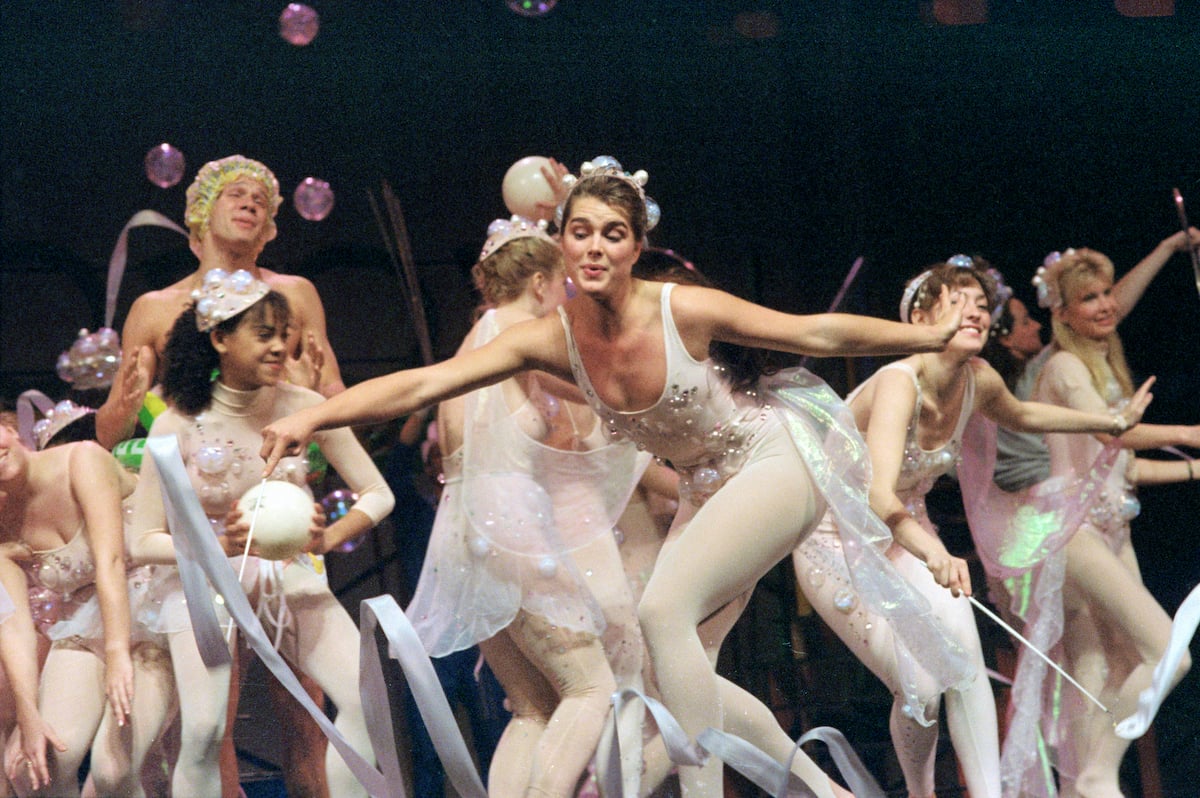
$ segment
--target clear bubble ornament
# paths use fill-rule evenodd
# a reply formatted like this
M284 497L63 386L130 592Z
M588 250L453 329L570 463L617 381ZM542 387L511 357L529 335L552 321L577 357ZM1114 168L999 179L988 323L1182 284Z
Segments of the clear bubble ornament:
M521 16L530 17L540 17L549 13L557 5L557 0L507 0L507 4L509 9Z
M147 153L144 160L145 170L148 180L161 188L168 188L178 183L182 178L185 168L185 159L180 150L165 142L150 149Z
M297 212L304 218L310 221L321 221L330 213L334 204L334 194L328 182L307 176L295 190L293 199Z
M306 5L298 3L289 3L280 15L280 36L294 46L306 46L314 40L319 31L319 16L314 9Z

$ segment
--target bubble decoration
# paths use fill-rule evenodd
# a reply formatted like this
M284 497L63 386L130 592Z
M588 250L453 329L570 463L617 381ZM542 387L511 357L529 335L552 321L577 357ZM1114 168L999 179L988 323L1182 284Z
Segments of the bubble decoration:
M310 221L321 221L330 213L334 204L334 194L328 182L312 177L308 177L303 180L294 193L294 204L298 213L304 218Z
M165 142L150 149L147 153L144 160L145 170L148 180L161 188L168 188L178 183L182 178L185 168L185 159L183 154L169 143Z
M314 40L319 31L319 16L314 9L306 5L298 3L289 3L280 15L280 36L286 41L295 46L306 46Z

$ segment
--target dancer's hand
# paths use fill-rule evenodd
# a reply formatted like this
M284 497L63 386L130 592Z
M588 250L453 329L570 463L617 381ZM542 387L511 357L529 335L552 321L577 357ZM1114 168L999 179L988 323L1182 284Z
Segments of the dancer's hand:
M537 210L537 218L550 222L554 220L558 206L564 202L569 191L562 179L570 172L566 166L552 158L548 158L549 165L541 167L540 171L555 196L554 202L539 202L535 203Z
M246 544L250 529L250 520L241 510L237 501L234 501L224 520L224 534L217 537L227 557L241 556L247 554ZM248 552L250 556L258 556L253 544Z
M1116 416L1123 427L1119 432L1123 432L1138 424L1141 420L1147 407L1153 399L1153 394L1149 391L1157 378L1151 376L1143 383L1131 398L1124 409Z
M938 300L933 307L933 314L934 326L940 331L943 345L948 344L958 331L962 323L966 299L964 294L959 291L953 291L947 286L943 286Z
M128 645L106 651L105 664L106 694L119 726L124 726L131 712L134 686L133 665Z
M32 789L36 790L45 785L49 785L51 781L46 752L47 744L59 752L65 752L68 748L58 737L55 731L34 712L34 717L21 720L18 727L11 736L5 754L5 771L9 780L15 782L20 778L27 778Z
M303 453L315 430L315 425L306 421L306 415L304 410L275 421L262 429L263 443L259 453L266 462L263 477L269 476L284 456L297 456Z
M14 562L18 562L31 559L33 555L32 548L26 543L22 541L7 541L0 544L0 557L6 558Z
M961 558L952 556L944 547L940 547L940 551L936 551L928 555L925 562L931 573L940 586L948 588L955 597L972 595L969 568L965 560Z
M327 550L325 544L325 534L327 527L327 517L324 509L319 502L313 502L313 510L312 523L309 530L310 540L303 550L307 553L323 554Z
M296 357L288 356L285 361L285 371L289 383L302 386L315 391L320 390L325 357L324 348L318 343L314 333L310 330L306 335Z

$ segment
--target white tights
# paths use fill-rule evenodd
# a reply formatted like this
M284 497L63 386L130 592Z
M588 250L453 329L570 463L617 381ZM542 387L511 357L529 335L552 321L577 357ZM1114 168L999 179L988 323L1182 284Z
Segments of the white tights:
M824 529L794 554L797 582L810 604L850 649L896 696L889 721L893 743L910 796L925 798L934 794L934 762L938 732L936 720L942 695L931 684L918 689L926 716L936 723L924 727L907 715L899 678L890 624L867 610L855 598L836 535ZM994 699L987 677L980 643L971 606L966 598L954 598L948 590L939 586L921 562L910 553L895 548L889 553L898 571L928 599L940 624L971 658L973 678L964 686L944 693L949 731L968 789L973 798L1000 798L998 725Z
M609 710L609 701L616 685L599 637L549 624L544 618L521 611L505 630L479 645L485 658L505 690L512 716L496 749L489 775L488 793L495 798L571 797L595 750Z
M356 626L320 577L300 565L291 565L283 569L282 585L292 617L290 626L283 636L279 651L296 667L313 678L338 709L335 726L358 753L370 761L373 757L358 690L359 656L359 634ZM171 653L179 690L181 725L180 751L172 782L174 794L206 798L219 798L221 792L218 758L225 724L230 675L229 665L207 670L202 661L190 629L170 635ZM367 795L334 746L326 751L326 772L331 798L354 798Z
M760 701L714 673L715 654L757 580L799 544L825 509L800 457L783 429L773 430L760 442L749 462L698 510L683 504L641 600L639 615L663 702L692 740L706 728L727 729L750 739L770 754L785 757L793 745L772 714ZM680 781L685 798L718 798L723 795L722 763L713 756L703 767L680 766ZM825 776L801 751L797 765L818 795L827 798L832 794Z
M91 776L98 795L117 795L139 798L144 795L139 776L146 753L162 730L171 705L173 684L165 651L146 645L133 648L134 690L129 724L120 727L105 695L104 660L88 649L70 646L56 646L51 649L42 671L39 692L39 710L44 720L57 732L68 749L51 756L51 785L38 791L24 794L43 796L79 796L77 774L85 754L91 749Z
M1150 685L1154 668L1163 655L1170 635L1171 620L1143 585L1133 548L1127 539L1116 554L1094 530L1086 526L1081 528L1067 546L1067 580L1064 592L1066 615L1063 640L1072 675L1103 702L1118 720L1136 711L1138 694ZM1089 703L1072 724L1078 767L1074 788L1079 798L1120 798L1118 770L1130 743L1114 734L1113 719ZM1173 680L1177 683L1191 666L1186 655Z

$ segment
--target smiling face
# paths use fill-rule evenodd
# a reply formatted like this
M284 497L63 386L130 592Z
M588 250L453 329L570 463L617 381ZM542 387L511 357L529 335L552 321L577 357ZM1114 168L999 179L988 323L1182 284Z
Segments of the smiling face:
M0 485L20 478L24 472L28 451L20 441L17 430L7 424L0 423Z
M283 374L288 328L287 312L281 312L272 302L260 301L243 313L232 330L219 328L210 333L210 339L220 358L220 378L224 384L237 390L252 390L278 383Z
M1064 305L1055 311L1057 318L1079 336L1095 341L1104 341L1116 330L1118 319L1117 304L1112 293L1112 278L1100 273L1080 274L1076 279L1064 280Z
M629 217L623 209L609 205L594 197L578 197L572 204L564 224L562 245L570 276L577 291L584 294L601 294L609 292L614 285L628 281L634 264L641 252L641 241L636 237Z
M948 349L976 354L981 350L986 342L991 320L991 299L978 282L972 278L964 279L959 278L951 289L951 293L943 300L940 296L929 309L918 308L913 310L911 319L914 323L935 324L946 309L946 303L952 301L955 293L964 297L962 322L960 328L948 345Z

